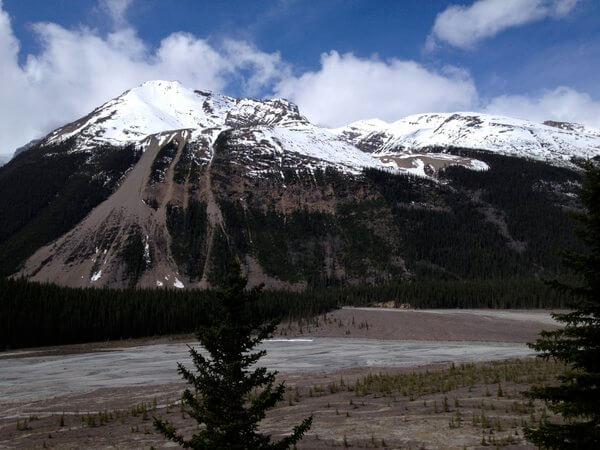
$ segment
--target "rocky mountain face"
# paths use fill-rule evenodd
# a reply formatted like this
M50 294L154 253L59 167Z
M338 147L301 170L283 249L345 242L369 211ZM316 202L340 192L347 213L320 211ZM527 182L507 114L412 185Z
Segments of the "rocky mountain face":
M391 124L375 120L358 122L336 130L313 126L292 103L282 100L238 99L186 88L175 82L149 81L102 105L83 118L58 129L20 153L0 170L0 273L73 286L211 287L218 283L233 262L240 264L252 283L264 282L271 288L302 289L308 287L416 278L479 279L540 276L558 268L557 250L573 245L571 210L578 207L573 194L580 179L572 159L599 157L600 135L571 124L542 124L472 113L414 115Z

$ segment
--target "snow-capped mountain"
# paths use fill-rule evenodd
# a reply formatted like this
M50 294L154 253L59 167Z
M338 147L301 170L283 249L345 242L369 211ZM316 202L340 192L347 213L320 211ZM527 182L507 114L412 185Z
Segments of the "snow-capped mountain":
M91 145L101 142L120 145L144 139L150 135L168 131L187 129L200 131L218 128L252 123L263 125L278 126L308 124L307 120L300 116L296 106L283 100L269 100L259 101L248 99L237 99L214 93L188 89L178 82L158 81L149 81L104 104L85 117L53 132L47 137L46 142L50 144L76 135L79 142Z
M600 134L573 124L550 122L541 124L475 113L421 114L389 124L379 120L362 121L335 130L316 126L301 114L297 106L285 100L239 99L187 88L176 82L152 81L132 89L19 151L0 171L0 273L73 286L213 287L233 260L241 266L252 283L265 282L269 287L300 288L346 282L376 281L424 275L451 278L522 275L520 271L548 271L557 266L556 251L568 244L572 227L564 207L573 208L573 191L580 179L571 158L591 158L600 155Z
M594 132L572 124L550 122L546 125L505 117L474 113L438 113L413 115L389 124L377 119L361 121L336 129L327 129L313 125L301 115L296 105L281 99L267 100L237 99L214 93L189 89L177 82L149 81L106 103L87 116L52 133L43 141L46 145L77 137L77 151L92 149L100 144L122 145L144 142L148 136L176 130L188 129L192 141L202 136L211 146L221 131L253 128L251 132L234 132L235 136L243 146L253 145L255 151L275 158L285 153L309 158L312 163L304 162L315 167L331 166L357 174L365 167L392 167L398 170L424 175L422 168L425 164L419 155L426 153L444 167L455 162L477 170L485 169L485 164L475 161L466 163L449 154L441 155L444 149L461 148L492 151L501 154L535 159L566 166L574 157L589 158L600 155L600 132Z
M401 152L419 152L442 148L467 148L479 150L486 150L506 155L530 158L556 164L568 163L575 157L587 159L600 155L600 132L586 129L580 125L548 121L542 124L507 117L468 112L459 113L436 113L412 115L392 123L387 123L377 119L356 122L346 126L332 130L337 135L365 151L377 154L385 154Z
M209 92L188 89L177 82L149 81L106 103L82 119L56 130L45 139L44 144L54 144L75 136L77 141L76 151L90 150L101 144L107 144L121 146L133 143L147 142L149 136L179 130L189 130L191 141L204 140L211 146L221 131L232 130L234 139L242 146L254 145L256 152L274 157L285 152L309 158L318 166L334 166L346 171L358 172L364 167L377 167L378 162L327 129L316 127L300 114L296 105L281 99L269 100L237 99Z

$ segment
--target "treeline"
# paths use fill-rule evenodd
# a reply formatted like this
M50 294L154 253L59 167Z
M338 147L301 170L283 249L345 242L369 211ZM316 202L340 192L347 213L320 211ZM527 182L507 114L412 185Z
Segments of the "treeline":
M0 279L0 349L99 341L192 332L207 323L209 312L215 300L215 291L147 289L118 290L93 288L68 288L22 280ZM344 305L362 306L391 301L398 305L407 304L415 308L564 308L569 300L562 294L549 288L539 280L521 279L494 280L448 281L408 281L392 284L373 286L334 287L300 292L280 291L265 291L259 303L254 306L254 313L267 320L274 319L287 320L311 317Z
M104 288L69 288L56 285L0 278L0 349L124 339L129 338L192 332L207 323L210 310L215 300L215 291L195 290L132 289L121 290ZM333 309L338 305L338 299L332 296L323 298L305 293L277 292L265 291L259 303L255 305L255 312L266 320L308 317Z
M481 308L502 309L515 309L566 308L571 302L571 298L566 294L551 288L541 280L531 279L509 278L505 279L467 280L420 280L380 286L376 288L368 286L360 286L340 289L341 297L340 305L370 305L383 302L392 302L398 307L403 305L419 309L427 308L432 309L446 308L473 309Z

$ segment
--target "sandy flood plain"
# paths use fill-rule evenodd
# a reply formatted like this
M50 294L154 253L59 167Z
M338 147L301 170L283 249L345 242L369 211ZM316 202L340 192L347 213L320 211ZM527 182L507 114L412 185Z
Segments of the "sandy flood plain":
M359 394L347 388L370 374L381 372L390 375L429 371L443 378L448 372L449 362L427 363L420 361L411 366L395 367L376 366L321 370L286 371L279 374L289 388L285 400L269 413L262 425L263 430L277 436L283 435L305 415L314 414L314 426L299 448L328 448L333 447L366 448L484 448L483 443L512 448L531 448L522 439L522 425L535 420L547 413L540 404L527 404L520 394L533 381L525 374L539 370L550 378L553 372L547 368L525 368L523 377L493 384L493 379L479 380L466 386L454 386L446 392L432 392L415 395L396 389ZM151 417L155 415L167 418L192 433L194 427L180 410L178 397L185 386L177 381L158 384L148 380L141 385L121 387L116 382L111 386L54 395L50 392L31 398L0 396L0 448L169 448L170 444L154 432ZM533 340L541 329L549 329L555 326L548 312L467 310L429 311L354 309L347 308L308 321L282 324L275 337L289 338L328 337L358 339L502 342L522 343ZM105 352L134 346L176 344L190 340L188 335L183 337L90 344L49 349L30 349L22 352L0 353L0 365L17 359L32 360L36 357ZM481 370L493 363L479 362Z
M543 310L438 309L421 310L382 308L360 308L348 307L305 321L298 321L281 324L275 335L283 337L342 337L399 340L468 341L501 342L512 342L525 343L534 341L542 329L554 329L558 324L551 316L551 311Z

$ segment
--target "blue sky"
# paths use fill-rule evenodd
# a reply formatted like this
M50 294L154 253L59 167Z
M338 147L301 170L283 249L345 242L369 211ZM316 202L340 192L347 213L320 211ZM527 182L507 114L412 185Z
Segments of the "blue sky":
M199 0L0 0L4 23L0 22L0 57L13 63L1 76L0 101L15 102L14 117L0 118L0 133L7 133L25 121L31 122L13 140L23 142L90 111L94 106L141 82L144 77L178 79L191 87L218 90L233 95L284 96L298 103L302 111L315 122L331 126L374 116L391 121L416 112L470 110L511 115L533 120L552 119L577 121L600 129L600 0L406 0L402 1L340 0L203 1ZM36 116L36 110L47 105L55 113Z

